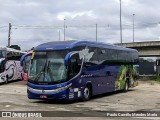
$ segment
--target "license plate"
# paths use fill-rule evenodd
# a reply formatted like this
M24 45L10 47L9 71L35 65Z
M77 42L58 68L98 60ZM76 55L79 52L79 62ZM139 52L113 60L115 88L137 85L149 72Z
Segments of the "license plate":
M47 96L45 95L41 95L40 98L45 99L47 99Z

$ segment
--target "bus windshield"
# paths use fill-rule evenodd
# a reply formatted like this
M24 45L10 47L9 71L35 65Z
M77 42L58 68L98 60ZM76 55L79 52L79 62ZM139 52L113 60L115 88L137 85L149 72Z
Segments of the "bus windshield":
M29 81L34 83L41 84L47 83L48 84L55 84L66 81L67 79L67 70L65 66L64 60L65 56L67 53L66 51L62 51L58 50L60 51L47 51L43 52L37 51L38 52L33 52L31 59L28 75L29 79Z

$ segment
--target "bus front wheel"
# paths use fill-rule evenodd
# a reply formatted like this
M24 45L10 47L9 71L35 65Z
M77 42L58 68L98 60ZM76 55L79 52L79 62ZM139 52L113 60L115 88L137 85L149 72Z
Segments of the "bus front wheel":
M8 76L7 74L5 83L8 84Z
M83 101L88 101L91 97L91 87L92 86L88 85L84 88L83 97Z

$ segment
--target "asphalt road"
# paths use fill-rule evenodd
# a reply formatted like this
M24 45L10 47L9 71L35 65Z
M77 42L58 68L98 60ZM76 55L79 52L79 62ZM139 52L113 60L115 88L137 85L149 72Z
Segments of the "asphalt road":
M72 113L66 111L72 111L77 114L74 116L78 119L96 120L100 112L95 112L96 111L149 111L160 111L160 83L145 81L140 81L138 86L129 90L129 91L125 93L120 91L121 92L116 92L102 95L94 97L89 101L85 102L82 102L81 100L69 103L54 102L50 102L38 100L30 100L27 98L26 87L26 83L23 81L15 81L17 82L13 82L6 84L0 85L0 111L65 111L68 116ZM134 120L140 119L138 120L155 119L160 120L160 118L154 117L133 117L129 119ZM107 118L109 117L102 117L97 119L121 119L128 120L128 118L124 117L119 118L115 117ZM75 118L63 117L58 117L58 119L73 119ZM59 116L63 116L64 112L59 112ZM81 115L86 117L80 118ZM9 118L2 118L7 120ZM46 118L48 119L53 119L51 118ZM90 112L90 111L94 111L94 112ZM24 118L22 119L26 119L28 118Z

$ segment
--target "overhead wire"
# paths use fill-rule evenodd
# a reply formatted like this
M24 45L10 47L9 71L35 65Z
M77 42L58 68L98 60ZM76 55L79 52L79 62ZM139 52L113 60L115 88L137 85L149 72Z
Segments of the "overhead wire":
M62 25L12 25L12 30L15 29L38 29L40 30L45 29L49 29L47 30L52 29L50 30L55 29L62 29L65 27ZM147 23L147 22L145 23L139 23L135 24L135 29L141 29L150 27L154 27L156 24L157 26L160 25L160 22L153 22ZM82 25L76 25L68 24L70 25L66 25L66 28L70 29L74 28L87 29L96 28L96 24ZM117 30L119 29L119 25L117 24L109 24L103 25L105 24L101 24L97 26L99 29L103 29L104 28L106 30ZM122 27L124 28L122 29L132 29L133 26L132 23L123 23ZM4 28L8 28L8 26L0 26L0 29ZM21 40L25 40L23 39L18 39ZM50 40L52 39L48 39L46 40ZM108 37L111 38L113 37ZM29 40L28 38L27 40ZM43 40L42 38L41 40Z

